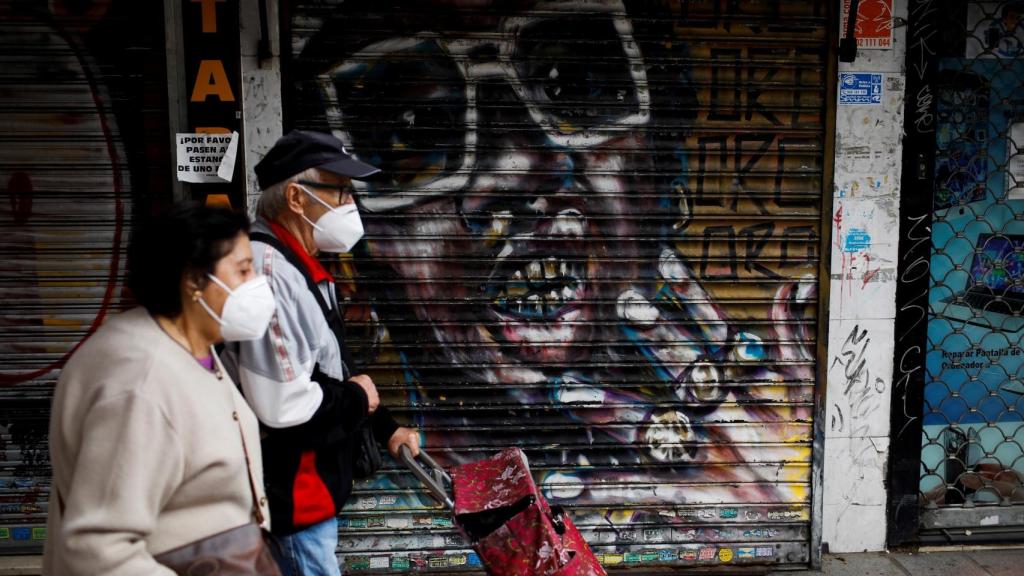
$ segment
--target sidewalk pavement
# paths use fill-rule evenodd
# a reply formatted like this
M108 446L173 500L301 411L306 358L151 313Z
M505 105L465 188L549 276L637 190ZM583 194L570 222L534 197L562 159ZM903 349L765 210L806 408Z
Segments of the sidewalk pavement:
M1002 548L982 549L976 547L948 547L919 552L868 553L827 555L823 559L821 571L778 571L768 572L773 576L1024 576L1024 546ZM41 556L0 556L0 576L38 576Z
M0 556L0 576L36 576L40 574L41 566L41 556L37 555L25 556Z
M1024 576L1024 546L983 549L976 547L945 547L916 552L890 552L880 553L834 554L825 556L822 561L822 571L770 571L771 576L983 576Z

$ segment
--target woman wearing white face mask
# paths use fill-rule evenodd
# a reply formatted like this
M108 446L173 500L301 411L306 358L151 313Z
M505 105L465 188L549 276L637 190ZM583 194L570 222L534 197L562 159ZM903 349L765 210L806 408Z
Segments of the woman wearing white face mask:
M62 373L55 394L51 418L50 451L54 474L43 573L56 575L131 574L173 574L166 553L238 528L269 527L269 513L262 485L262 462L257 421L212 351L214 344L226 340L251 340L264 336L276 307L266 279L254 272L245 214L189 204L137 228L129 250L128 284L141 306L113 318L73 354ZM252 573L276 574L277 567L270 563Z

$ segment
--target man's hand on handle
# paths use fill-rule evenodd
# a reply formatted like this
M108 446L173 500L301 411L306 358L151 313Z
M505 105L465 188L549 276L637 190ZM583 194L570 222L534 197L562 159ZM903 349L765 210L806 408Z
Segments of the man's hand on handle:
M419 455L420 438L419 431L415 429L406 427L399 427L393 434L388 442L388 451L394 458L398 459L400 447L404 445L409 448L413 458Z

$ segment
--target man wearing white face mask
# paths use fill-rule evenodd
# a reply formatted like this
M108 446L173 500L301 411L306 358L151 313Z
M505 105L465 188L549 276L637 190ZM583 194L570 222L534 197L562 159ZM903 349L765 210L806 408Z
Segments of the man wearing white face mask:
M362 236L363 230L350 179L368 177L379 170L350 156L337 138L322 133L294 131L281 138L255 168L263 192L252 231L254 267L269 280L278 309L262 339L229 345L222 356L227 370L241 383L243 393L264 426L263 450L274 533L280 537L283 557L279 559L285 575L340 575L335 553L338 538L336 515L351 492L353 459L362 426L369 426L374 436L395 456L404 444L418 455L419 432L398 425L381 403L371 377L357 373L344 342L341 316L333 279L315 257L320 252L348 253Z

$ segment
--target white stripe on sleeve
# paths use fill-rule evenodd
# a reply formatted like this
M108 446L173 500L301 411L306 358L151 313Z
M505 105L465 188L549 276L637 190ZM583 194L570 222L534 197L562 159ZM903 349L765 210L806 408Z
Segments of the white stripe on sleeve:
M240 365L239 375L245 397L261 422L272 428L285 428L302 424L310 420L322 402L323 392L319 385L310 378L311 373L303 369L294 380L279 382L251 371Z

